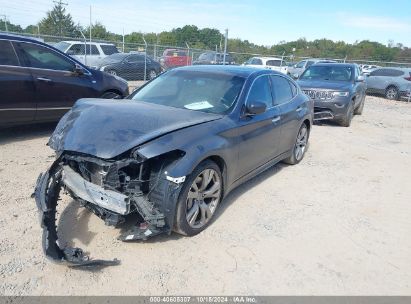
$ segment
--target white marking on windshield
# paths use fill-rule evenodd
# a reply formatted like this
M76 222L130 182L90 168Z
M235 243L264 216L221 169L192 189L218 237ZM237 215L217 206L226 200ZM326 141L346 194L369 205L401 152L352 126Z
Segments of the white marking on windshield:
M202 102L197 102L185 105L184 107L187 109L194 110L200 110L207 109L215 107L207 101L200 101Z

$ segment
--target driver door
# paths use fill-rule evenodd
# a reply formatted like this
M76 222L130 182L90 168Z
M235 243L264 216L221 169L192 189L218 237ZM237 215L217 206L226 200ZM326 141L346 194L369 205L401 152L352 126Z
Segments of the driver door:
M271 82L268 75L264 75L257 78L251 87L246 101L246 105L256 101L265 103L267 107L264 113L251 116L244 115L240 118L239 125L238 134L240 142L239 147L238 177L240 178L244 176L273 159L279 154L279 149L281 130L281 122L279 108L273 106L273 102L271 86Z
M92 81L92 77L86 70L84 75L79 75L73 72L75 68L75 62L65 57L48 47L35 43L15 42L14 44L20 60L29 70L32 75L35 87L36 114L35 121L53 121L57 120L67 112L78 99L85 97L97 97L97 93L93 88Z

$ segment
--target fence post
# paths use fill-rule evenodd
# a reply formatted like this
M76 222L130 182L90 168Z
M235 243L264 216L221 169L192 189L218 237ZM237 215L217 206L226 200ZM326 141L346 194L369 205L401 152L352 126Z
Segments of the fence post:
M144 81L146 81L147 63L147 43L144 37L144 35L142 35L143 40L145 45L145 52L144 59L145 57L144 64Z
M85 36L81 30L79 30L79 31L83 37L84 39L84 44L85 50L84 48L85 59L84 57L85 63L84 63L87 67L87 52L86 50L87 40ZM90 48L91 50L91 45Z
M187 63L186 63L188 67L189 63L190 49L190 48L187 42L185 42L186 45L188 50L187 55Z

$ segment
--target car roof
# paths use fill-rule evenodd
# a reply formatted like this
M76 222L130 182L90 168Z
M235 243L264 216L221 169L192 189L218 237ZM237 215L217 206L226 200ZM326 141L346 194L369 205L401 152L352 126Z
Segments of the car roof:
M221 74L230 74L234 76L238 76L242 77L247 78L252 75L256 74L273 74L284 75L282 73L268 69L264 69L245 66L225 65L195 65L191 66L180 67L173 70L183 70L203 72L209 72Z
M252 58L256 58L266 60L283 60L283 59L276 57L261 57L260 57L257 56Z
M97 45L106 45L115 46L114 44L110 43L91 42L91 44L88 40L86 43L86 44ZM84 41L78 40L79 41L73 40L63 40L65 41L60 41L63 42L72 44L76 44L79 43L84 44Z
M316 63L315 66L334 66L351 67L355 67L356 64L350 63L343 63L327 62L318 62L320 63Z
M24 36L12 34L7 34L1 33L0 35L0 39L10 40L21 41L29 42L44 43L39 39L34 37L32 38Z

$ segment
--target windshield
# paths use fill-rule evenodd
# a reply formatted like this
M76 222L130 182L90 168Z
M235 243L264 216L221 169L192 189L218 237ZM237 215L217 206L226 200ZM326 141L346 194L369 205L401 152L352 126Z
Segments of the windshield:
M70 45L69 43L63 42L59 42L55 44L54 43L54 47L63 52L65 52Z
M352 67L346 66L324 66L312 65L301 75L300 80L319 80L342 81L351 81L353 73Z
M172 107L219 114L227 113L235 104L244 82L244 78L232 75L193 71L182 71L174 70L161 75L148 84L131 96L132 100L148 102Z

